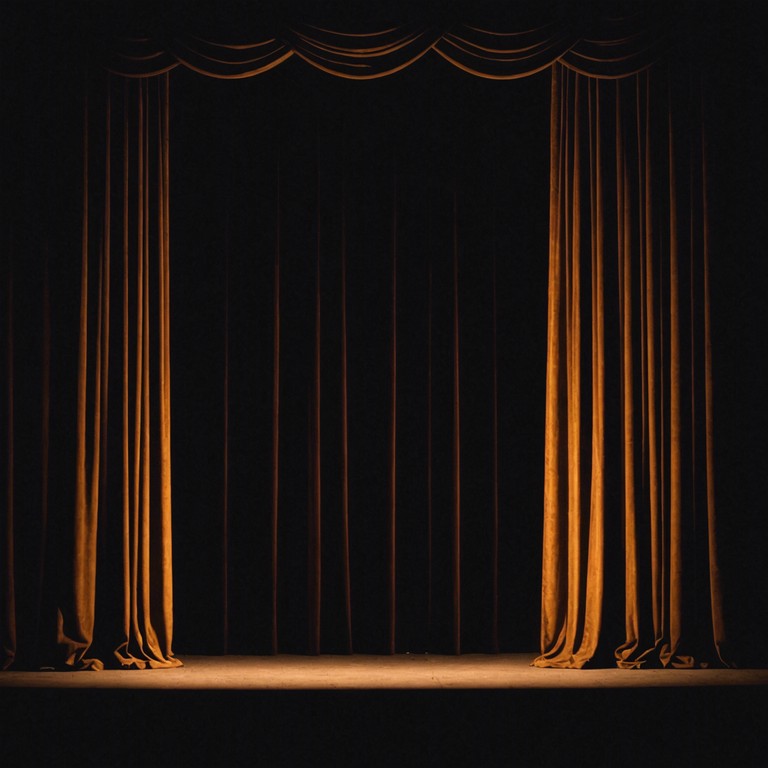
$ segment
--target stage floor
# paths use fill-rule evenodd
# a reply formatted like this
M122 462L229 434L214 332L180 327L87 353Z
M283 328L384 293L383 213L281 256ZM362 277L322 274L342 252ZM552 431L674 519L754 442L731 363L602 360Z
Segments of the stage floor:
M151 689L187 690L288 690L513 689L670 688L697 687L768 686L768 669L649 669L645 670L595 669L577 670L543 669L530 666L535 654L466 655L454 656L422 654L401 655L303 656L289 655L267 656L181 656L184 666L171 669L134 671L106 670L101 672L7 671L0 674L0 688Z
M201 766L216 768L363 766L367 768L488 767L561 768L647 768L651 766L689 765L722 768L766 768L768 762L768 670L556 670L530 667L534 654L468 655L456 656L424 655L368 656L181 656L184 667L164 670L83 672L0 672L0 760L4 768L115 768Z

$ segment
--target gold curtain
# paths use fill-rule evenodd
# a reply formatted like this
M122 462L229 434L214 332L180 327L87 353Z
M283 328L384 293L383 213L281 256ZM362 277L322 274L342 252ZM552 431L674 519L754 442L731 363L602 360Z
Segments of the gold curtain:
M119 42L106 65L125 85L122 105L95 90L85 111L82 238L71 584L58 610L57 641L69 666L99 668L108 653L122 666L174 667L172 590L169 272L169 70L179 66L216 78L239 79L267 72L295 55L326 74L353 79L374 79L399 72L430 52L476 77L509 80L551 69L550 225L541 638L539 666L582 667L617 637L605 616L615 583L623 584L624 639L613 654L620 667L660 664L686 667L721 655L725 640L715 530L706 176L698 101L655 61L675 36L673 23L662 36L651 14L637 32L634 19L607 21L591 34L576 34L564 18L531 25L524 32L500 33L460 23L448 29L414 25L355 35L298 25L247 44L222 43L180 33L160 42L147 35ZM10 267L5 285L3 425L2 630L3 666L13 664L17 648L15 517L14 284ZM462 439L460 369L459 235L454 198L451 321L451 596L453 649L460 653L462 617ZM320 650L321 554L321 343L320 228L318 224L313 391L309 400L311 651ZM388 444L388 648L394 652L399 429L397 187L393 198L390 390ZM278 220L274 278L274 350L272 437L272 649L277 652L277 585L281 387L281 270ZM346 250L342 259L343 521L348 538ZM498 646L498 434L494 432L493 632ZM344 548L345 632L352 651L348 541ZM42 479L47 484L48 414L44 414ZM104 530L118 531L118 557L104 542ZM498 428L498 385L493 357L494 431ZM494 280L493 350L496 355L496 284ZM432 274L430 270L429 321L432 330ZM701 625L711 642L700 647ZM43 532L48 491L43 492ZM50 398L44 383L43 409Z
M541 648L536 666L580 668L596 656L602 631L612 637L613 628L603 628L607 581L624 583L624 642L614 651L617 666L669 665L681 668L719 660L725 639L715 529L712 426L712 386L705 173L701 124L685 110L698 110L697 96L675 87L662 69L615 81L590 80L557 65L552 69L549 282ZM606 553L608 524L619 536L623 529L623 573L606 565L620 562ZM706 560L700 563L701 542L693 541L695 530L704 531ZM619 324L606 325L606 304L612 305ZM703 623L694 615L704 612L710 617Z
M126 82L122 131L114 129L112 101L108 95L105 111L93 110L104 120L105 156L97 190L90 174L89 131L93 116L86 105L84 127L82 257L77 392L76 486L71 600L59 609L57 638L69 666L101 668L103 660L89 655L99 619L96 609L97 574L117 566L98 557L99 528L110 518L119 513L122 544L118 592L109 596L110 602L122 605L122 627L114 655L121 666L162 667L179 665L172 652L173 615L171 530L169 298L169 85L167 76L152 81ZM107 497L108 445L115 439L121 444L121 497ZM122 245L119 263L113 264L112 199L120 202ZM122 138L122 162L117 185L112 181L112 137ZM121 422L115 425L109 422L111 397L121 399ZM92 210L91 199L103 199L103 208ZM118 373L110 370L112 360L121 361ZM113 347L116 330L121 354ZM100 576L100 588L113 580Z

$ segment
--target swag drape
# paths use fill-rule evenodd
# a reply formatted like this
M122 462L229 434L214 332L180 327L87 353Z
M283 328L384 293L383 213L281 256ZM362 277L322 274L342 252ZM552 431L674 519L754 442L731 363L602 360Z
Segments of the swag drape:
M715 530L705 171L699 101L678 107L691 93L687 80L663 54L680 30L669 17L665 27L651 13L628 20L599 20L587 31L560 17L504 34L460 23L447 30L413 24L366 36L297 25L246 44L205 40L180 28L121 41L109 52L109 83L91 87L84 125L83 219L76 408L71 444L74 460L71 575L57 606L56 641L66 665L98 668L111 653L122 666L174 666L171 529L170 233L170 70L180 66L219 79L247 78L269 71L295 56L322 72L357 81L394 75L432 52L467 74L506 81L546 71L551 75L550 237L544 476L544 522L540 666L582 666L611 643L619 666L691 665L724 643ZM493 465L489 509L467 511L465 411L470 403L462 372L466 327L460 284L473 268L462 261L461 200L453 193L442 259L430 264L423 297L428 309L425 415L428 435L419 466L425 477L429 586L428 614L433 608L432 525L449 531L447 586L439 588L450 606L450 649L464 650L462 604L470 564L461 546L481 517L491 529L491 650L499 649L499 516L514 512L499 508L499 409L511 394L499 387L497 354L505 339L497 333L497 258L493 258L492 312L482 335L492 352L485 391L493 405L483 449ZM324 454L325 438L323 237L318 212L313 260L310 331L306 437L306 597L309 652L322 652ZM386 650L397 652L398 530L403 371L400 281L398 183L394 173L390 261L386 267L387 391L383 461L386 480ZM252 513L268 518L270 607L257 621L270 628L272 653L279 650L278 572L285 412L284 341L286 278L280 235L291 224L282 220L279 191L271 284L272 342L270 381L270 503ZM5 667L13 663L17 649L17 505L14 493L14 285L9 265L5 283L5 474L2 633ZM343 649L354 651L350 548L347 271L351 266L343 235L340 252L340 417L342 554ZM433 319L446 322L447 412L438 431L449 449L438 479L434 459ZM228 314L224 339L224 537L227 542L231 363ZM607 624L605 607L615 596L615 583L623 583L624 633ZM432 486L445 480L440 504L433 505ZM47 600L25 613L38 621Z

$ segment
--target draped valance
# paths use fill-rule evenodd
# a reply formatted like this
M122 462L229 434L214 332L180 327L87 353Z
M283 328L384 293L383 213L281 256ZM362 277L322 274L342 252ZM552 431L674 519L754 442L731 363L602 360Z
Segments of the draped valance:
M239 30L233 39L220 39L177 22L168 21L154 25L154 33L115 38L104 50L103 63L110 72L130 77L151 77L181 66L214 78L234 79L251 77L273 69L294 56L323 72L354 80L374 79L397 73L429 54L437 55L465 72L484 78L509 80L536 74L557 62L575 72L599 78L622 78L647 68L673 43L679 45L683 27L678 14L661 13L652 4L632 15L617 17L588 14L575 18L563 11L543 10L535 14L521 15L512 28L489 28L482 23L461 22L442 25L435 20L413 22L365 32L336 30L305 23L288 26L263 23L253 30Z

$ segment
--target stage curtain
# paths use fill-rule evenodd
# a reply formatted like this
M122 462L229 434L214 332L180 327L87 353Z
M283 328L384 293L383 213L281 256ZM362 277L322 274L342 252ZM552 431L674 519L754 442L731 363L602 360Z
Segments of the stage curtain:
M172 595L169 307L169 224L168 217L169 143L168 78L164 77L125 88L124 103L113 110L111 94L96 110L86 105L84 121L83 208L76 432L73 437L76 473L70 598L58 610L57 641L62 650L65 664L77 668L102 668L106 649L114 654L110 658L125 667L166 667L180 664L172 655L173 609ZM90 130L99 130L103 158L91 158ZM97 615L97 580L111 607ZM103 647L112 629L120 640L116 648ZM104 527L111 540L98 546ZM94 654L94 638L100 631L103 638ZM108 459L120 457L120 466L108 466ZM113 126L114 114L122 115L121 125ZM120 478L118 482L107 481L112 472ZM115 236L120 246L113 253Z
M711 637L716 656L724 640L715 528L705 175L698 103L659 62L680 31L679 19L647 13L627 19L540 18L508 33L469 24L411 24L360 35L295 24L238 43L206 39L179 25L114 43L104 61L110 83L93 75L85 110L83 146L83 216L75 430L70 443L74 458L73 546L64 566L68 584L58 602L56 639L65 664L76 668L173 666L173 578L171 538L171 462L169 128L170 71L179 66L217 79L241 79L269 72L294 56L330 75L359 81L394 75L430 53L482 79L506 80L551 72L550 228L541 647L540 666L584 666L617 636L607 608L623 604L624 638L614 657L619 666L689 665L709 658L700 638ZM462 285L470 273L461 262L460 198L454 194L447 223L447 259L428 272L428 373L432 376L432 323L440 314L445 376L440 394L451 415L441 421L444 527L450 537L445 566L451 650L462 652L465 512L466 439ZM320 653L323 597L324 397L327 290L322 263L323 238L318 201L307 354L311 367L303 425L307 509L300 540L306 543L308 651ZM386 650L396 652L398 510L401 485L403 347L409 332L402 327L397 180L392 183L391 250L381 275L387 294L386 434L379 460L386 469ZM278 576L284 410L286 272L279 240L288 225L278 219L271 285L269 569L271 651L278 652ZM5 667L17 653L16 477L14 283L10 265L5 286L4 462L2 639ZM341 477L341 600L344 649L353 651L349 540L348 261L342 244L332 296L338 296ZM499 646L498 411L503 399L497 376L496 264L493 260L493 317L484 342L492 340L490 457L492 465L493 650ZM231 362L229 314L224 339L223 536L228 547ZM429 378L427 472L432 472L432 383ZM44 416L42 484L46 484L48 448ZM43 374L41 403L50 402ZM43 581L44 553L34 578ZM624 546L605 549L619 535ZM431 494L426 517L433 522Z
M716 539L713 464L711 340L709 310L706 168L698 88L681 85L662 68L614 82L587 79L560 66L553 68L551 111L550 240L541 651L537 666L582 667L598 655L600 641L617 630L606 617L606 602L619 602L615 584L624 584L624 641L614 652L619 667L662 666L688 667L700 663L723 662L724 628ZM622 537L621 556L605 548L616 548Z

